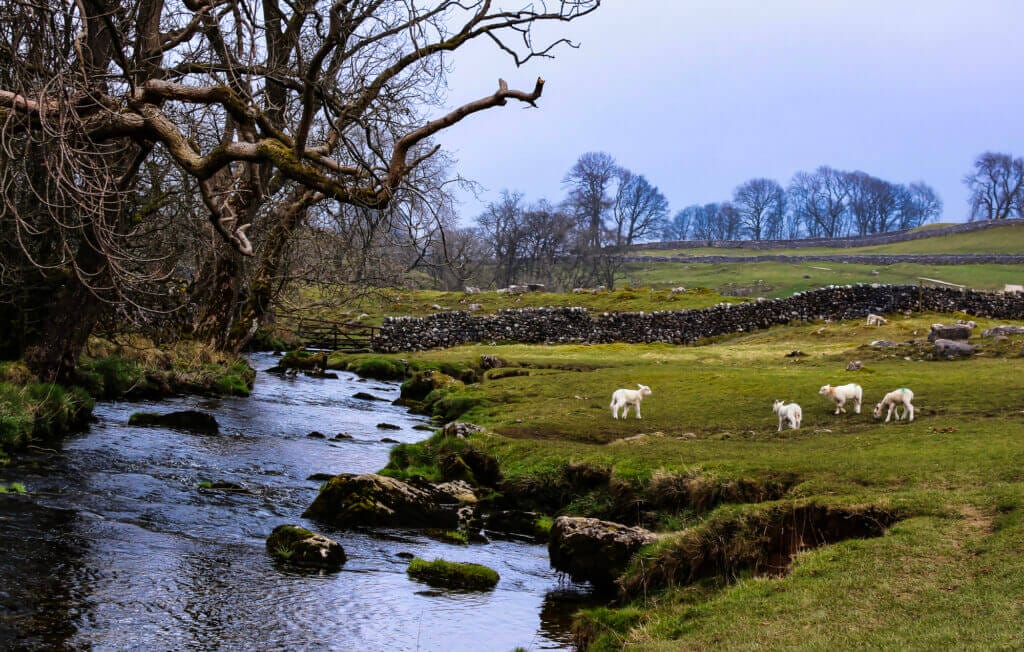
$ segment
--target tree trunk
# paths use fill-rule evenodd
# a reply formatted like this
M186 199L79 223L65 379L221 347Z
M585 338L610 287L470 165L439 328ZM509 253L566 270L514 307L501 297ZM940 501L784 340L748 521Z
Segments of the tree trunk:
M296 227L300 224L309 207L316 197L316 193L308 190L297 190L290 194L286 203L277 210L275 222L260 253L259 261L249 283L247 295L235 320L228 330L224 348L236 353L246 346L257 330L264 322L280 287L280 272L288 244Z
M74 275L69 275L63 283L53 282L53 290L44 306L35 307L41 322L32 339L25 348L24 357L27 366L44 382L69 383L75 381L75 372L80 356L99 317L103 306L102 301Z
M197 274L197 279L190 292L190 301L197 309L198 314L193 324L193 335L220 350L228 350L229 334L235 322L242 290L243 274L241 255L227 244L219 240L214 249Z

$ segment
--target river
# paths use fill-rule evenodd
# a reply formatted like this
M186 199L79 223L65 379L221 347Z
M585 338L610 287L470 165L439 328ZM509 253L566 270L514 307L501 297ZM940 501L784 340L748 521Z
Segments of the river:
M252 354L250 363L259 371L252 397L218 399L183 397L151 402L100 402L89 430L56 443L56 450L31 452L0 471L0 482L24 482L28 493L0 495L0 648L37 650L511 650L518 646L531 650L572 649L567 620L586 595L586 587L572 584L550 568L545 547L511 540L462 546L439 543L412 531L338 531L300 518L315 496L320 483L306 479L313 473L372 472L384 467L391 444L380 441L385 436L405 443L423 439L428 433L412 429L424 419L389 403L398 396L398 386L341 373L342 379L286 378L262 372L276 363L271 354ZM298 523L340 541L349 559L339 573L305 572L276 565L265 550L265 539L276 524ZM402 553L481 563L496 569L502 577L496 589L488 592L441 591L408 579ZM218 436L125 425L135 411L169 412L189 407L214 413L222 428ZM239 483L247 492L200 491L202 481ZM329 436L346 431L353 438L339 441L308 438L314 429ZM389 400L372 403L352 397L360 390ZM379 430L381 421L400 426L400 430Z

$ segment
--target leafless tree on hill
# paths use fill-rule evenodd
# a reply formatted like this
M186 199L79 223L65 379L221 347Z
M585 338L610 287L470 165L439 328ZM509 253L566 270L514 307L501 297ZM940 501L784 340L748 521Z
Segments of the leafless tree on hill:
M974 170L964 177L964 183L969 188L970 220L994 220L1024 216L1024 158L1015 158L1005 153L985 152L974 161Z

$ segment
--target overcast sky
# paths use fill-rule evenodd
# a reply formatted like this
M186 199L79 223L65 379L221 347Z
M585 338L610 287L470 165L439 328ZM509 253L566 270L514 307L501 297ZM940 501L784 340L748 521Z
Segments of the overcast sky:
M441 134L439 141L459 159L457 171L483 185L482 201L494 200L502 189L522 191L528 201L563 199L562 178L582 152L603 150L662 190L674 213L689 204L728 200L738 183L764 175L786 185L795 172L825 164L844 170L860 170L893 182L925 181L937 190L945 205L943 222L967 219L966 191L961 180L978 154L989 149L1024 156L1024 0L608 0L596 13L558 29L582 45L579 49L560 48L556 59L534 61L520 68L484 42L456 54L448 101L453 106L493 92L500 76L516 88L531 90L538 75L547 81L538 109L523 109L513 104L473 116ZM463 223L478 215L484 205L463 194Z

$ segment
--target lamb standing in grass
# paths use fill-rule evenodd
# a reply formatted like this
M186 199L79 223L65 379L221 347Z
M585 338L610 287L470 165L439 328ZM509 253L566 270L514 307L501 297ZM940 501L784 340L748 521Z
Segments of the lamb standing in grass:
M799 429L802 418L802 411L801 406L795 403L785 404L783 400L776 400L773 404L773 410L779 417L779 422L778 431L781 432L784 423L789 423L791 429Z
M874 314L872 313L867 315L866 322L866 326L879 326L884 325L888 323L887 319L880 315Z
M861 411L862 395L862 389L860 385L853 383L840 386L825 385L820 388L819 395L828 396L836 405L835 414L845 413L845 404L849 401L853 401L854 412L859 415Z
M888 411L885 422L889 422L895 410L898 421L907 416L908 423L914 420L914 407L911 402L914 396L913 392L909 389L905 388L900 388L886 394L881 401L875 407L873 412L874 418L880 418L883 410L888 407ZM899 409L901 405L903 408L901 416Z
M622 409L621 418L625 419L627 417L629 408L632 405L635 409L636 418L641 419L640 405L643 397L651 395L651 390L647 385L638 384L639 389L635 390L627 389L618 389L613 392L610 406L613 418L618 419L618 413L620 408Z

